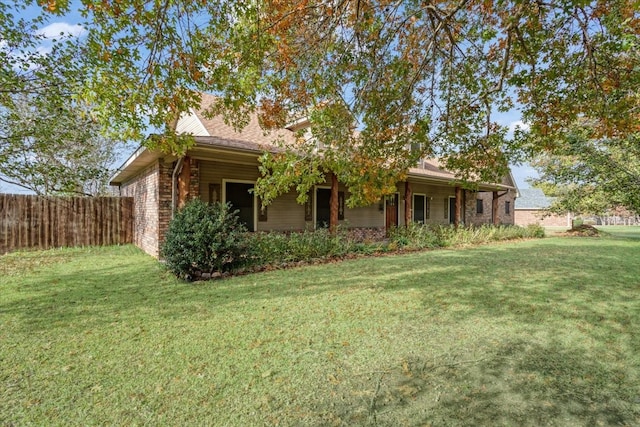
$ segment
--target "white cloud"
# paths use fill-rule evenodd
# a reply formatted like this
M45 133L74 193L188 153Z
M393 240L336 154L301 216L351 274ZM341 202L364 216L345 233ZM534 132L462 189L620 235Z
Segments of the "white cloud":
M79 37L86 34L86 29L82 26L78 24L73 25L63 22L57 22L50 24L38 31L37 34L42 35L49 39L53 38L57 38L61 37L61 33L65 37Z
M513 134L517 128L519 128L523 131L527 131L530 129L530 125L526 123L521 120L517 120L510 123L509 122L508 128L508 132L509 134Z
M53 48L45 46L40 46L36 49L36 53L40 56L46 56L50 54Z

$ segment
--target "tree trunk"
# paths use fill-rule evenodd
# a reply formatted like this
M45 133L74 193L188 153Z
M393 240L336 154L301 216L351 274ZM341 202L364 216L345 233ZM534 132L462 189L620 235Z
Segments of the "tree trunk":
M499 205L498 203L499 201L498 191L493 191L492 204L492 222L494 226L500 225L499 224L499 211L498 213Z
M330 207L330 232L333 236L337 232L338 224L339 203L338 198L338 178L333 172L331 175L331 184Z
M184 157L183 165L178 177L178 208L181 209L186 203L189 199L189 193L191 172L190 165L190 157Z
M454 223L454 227L457 228L459 227L461 221L461 217L462 195L462 189L459 187L455 187L455 202Z
M407 181L405 181L405 197L404 195L405 206L404 215L405 227L409 227L411 221L412 199L412 191L410 183Z

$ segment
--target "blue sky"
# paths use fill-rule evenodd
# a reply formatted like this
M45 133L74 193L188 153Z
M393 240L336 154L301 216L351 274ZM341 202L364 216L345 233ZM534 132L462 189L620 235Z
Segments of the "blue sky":
M83 19L78 12L78 2L72 2L71 12L63 17L53 17L49 20L48 24L42 27L39 31L49 37L59 37L60 33L69 34L76 37L83 35L84 30L81 24ZM523 165L512 165L512 172L517 184L519 188L527 188L530 186L526 182L526 178L538 176L535 171L528 163ZM515 109L508 112L496 114L495 119L500 125L507 126L512 131L517 126L523 126L519 112ZM0 192L11 193L29 193L25 189L0 182ZM29 14L33 14L38 13L39 8L33 6L26 9L24 16L29 18ZM124 162L130 153L124 153L122 158L117 161L114 167L118 166ZM48 48L45 43L41 49L41 53L47 53Z

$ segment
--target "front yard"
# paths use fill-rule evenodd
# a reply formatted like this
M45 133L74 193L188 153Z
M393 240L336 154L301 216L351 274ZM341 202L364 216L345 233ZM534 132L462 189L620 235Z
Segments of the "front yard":
M236 277L216 282L187 284L176 280L155 261L132 247L75 249L11 254L0 259L0 425L382 425L534 425L640 425L640 240L628 232L613 238L552 238L484 246L379 257Z

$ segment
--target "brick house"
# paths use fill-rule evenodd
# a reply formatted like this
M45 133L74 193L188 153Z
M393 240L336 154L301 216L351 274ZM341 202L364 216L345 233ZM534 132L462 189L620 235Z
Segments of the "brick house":
M135 214L134 243L150 254L157 257L170 220L176 209L187 200L197 198L210 202L218 201L229 202L238 210L241 219L250 231L286 231L312 229L329 223L331 190L330 174L325 184L316 186L305 206L297 204L295 191L280 196L263 211L254 195L249 192L259 175L258 158L265 150L273 149L272 141L276 138L292 141L296 132L305 122L296 122L295 126L265 135L255 115L241 132L237 132L219 117L207 118L198 111L194 110L179 119L177 131L194 135L196 143L183 157L178 158L141 147L126 161L111 180L111 184L119 187L120 195L133 197ZM338 220L342 227L382 235L389 227L405 225L406 220L430 224L482 224L486 223L514 224L514 202L518 192L511 173L500 183L480 184L476 193L456 186L454 175L440 167L435 160L425 159L415 168L410 169L407 181L397 184L397 193L371 206L349 209L343 204L349 190L338 182ZM202 106L208 105L212 100L209 95L204 95Z
M546 196L542 190L534 188L529 189L520 189L520 194L515 205L514 213L515 225L524 226L531 224L539 224L543 226L548 226L571 227L572 223L572 216L569 212L565 215L552 214L547 211L554 199Z

